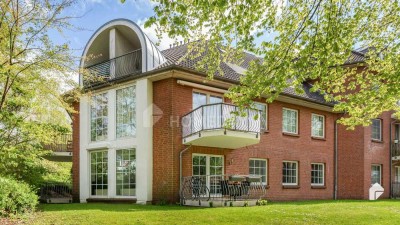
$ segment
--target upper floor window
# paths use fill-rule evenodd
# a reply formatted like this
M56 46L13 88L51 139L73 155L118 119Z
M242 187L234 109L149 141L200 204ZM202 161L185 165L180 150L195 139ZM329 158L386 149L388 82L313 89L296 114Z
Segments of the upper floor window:
M283 169L282 176L283 174L282 181L283 185L297 185L298 183L298 162L296 161L284 161L283 164Z
M381 179L382 179L381 177L382 173L381 169L381 165L372 165L371 168L371 185L376 184L374 183L382 184Z
M324 164L322 163L312 163L311 166L311 185L324 185Z
M263 159L250 159L249 162L249 173L250 175L254 175L261 176L261 179L262 183L266 184L267 180L267 160Z
M98 141L105 140L107 139L108 131L108 100L107 93L102 93L104 94L99 94L92 97L90 113L90 125L91 137L91 141Z
M193 102L193 109L195 109L203 105L210 104L218 103L222 103L223 101L223 97L218 95L205 93L201 92L197 92L195 91L192 96Z
M371 136L372 140L382 141L382 120L380 119L374 119L372 120L371 131Z
M126 137L131 137L136 135L136 123L135 125L136 109L135 86L130 86L116 91L116 132L117 138Z
M312 114L312 136L315 137L323 138L325 134L324 133L324 129L325 117L322 115Z
M296 110L285 108L283 108L283 132L295 134L298 134L298 111Z
M259 102L254 102L254 105L256 109L260 110L261 115L260 116L260 124L261 130L267 130L267 104L257 103Z

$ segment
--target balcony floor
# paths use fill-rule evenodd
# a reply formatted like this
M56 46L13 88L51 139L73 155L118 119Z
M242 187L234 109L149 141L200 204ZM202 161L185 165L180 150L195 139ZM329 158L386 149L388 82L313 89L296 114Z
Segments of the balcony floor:
M260 143L260 137L257 133L239 131L235 131L220 129L218 130L214 130L202 131L184 138L183 139L183 144L188 145L211 147L231 149L236 149Z

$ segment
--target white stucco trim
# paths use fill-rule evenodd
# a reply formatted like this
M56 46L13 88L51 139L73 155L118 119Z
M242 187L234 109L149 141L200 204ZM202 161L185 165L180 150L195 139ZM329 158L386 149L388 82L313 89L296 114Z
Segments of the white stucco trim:
M82 97L80 103L80 161L80 202L85 202L89 198L118 198L133 199L137 196L116 196L116 151L120 149L136 149L137 172L136 175L136 193L143 193L141 198L145 202L151 201L152 167L152 126L148 126L152 121L152 82L146 79L136 83L131 82L122 86L115 86L111 89L103 90L99 92L94 92ZM136 98L136 116L137 132L143 135L139 137L132 137L116 138L116 90L129 86L136 86L135 90ZM90 141L90 97L103 93L107 93L108 101L108 132L107 139L103 141ZM98 151L101 150L106 150L108 155L108 192L107 196L92 196L90 192L91 185L90 182L90 159L89 155L91 151ZM143 179L139 178L145 174L149 174L150 178L146 179L141 183ZM143 124L144 120L148 122Z
M136 121L137 119L137 148L136 153L137 161L136 192L138 204L145 204L152 200L153 160L153 118L152 120L153 112L153 93L152 82L146 78L141 80L137 81L136 89L137 97L136 95L137 103L136 105L137 109Z

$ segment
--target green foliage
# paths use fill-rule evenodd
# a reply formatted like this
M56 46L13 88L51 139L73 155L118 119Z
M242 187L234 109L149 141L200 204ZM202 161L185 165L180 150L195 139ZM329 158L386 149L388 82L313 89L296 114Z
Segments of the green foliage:
M268 204L268 201L266 200L258 200L256 203L257 206L264 206Z
M40 158L44 155L44 152L36 149L31 146L26 146L26 148L22 149L15 147L4 148L0 152L0 176L12 177L18 180L24 181L29 184L38 187L41 182L42 184L42 176L48 171L43 163L44 159Z
M38 203L38 197L31 189L27 184L8 178L0 177L0 217L7 217L13 215L18 215L33 211Z
M43 182L46 183L59 183L67 185L72 186L72 162L54 162L46 160L43 161L44 167L48 170L46 171L51 171L46 174L43 178Z
M36 186L43 180L42 176L47 172L42 159L48 152L43 150L42 146L51 143L57 135L69 132L70 128L70 119L67 112L72 112L73 110L61 95L66 86L74 87L74 83L72 77L74 65L74 59L66 43L58 44L52 43L47 33L72 28L68 21L71 15L65 16L62 11L74 4L75 0L61 0L50 3L46 1L0 1L0 140L0 176L9 176Z
M162 206L168 205L168 201L166 199L162 199L158 201L157 204L157 205Z
M324 1L320 0L310 1L273 1L269 0L235 1L181 0L183 1L156 1L154 9L155 15L146 22L147 27L155 25L160 36L163 32L174 38L180 37L186 40L199 40L189 45L189 52L186 57L195 58L207 51L206 57L198 62L197 68L208 74L210 79L217 73L222 73L220 66L221 61L243 64L243 51L251 51L263 59L251 62L249 69L241 80L241 85L233 87L228 95L237 104L243 107L251 104L251 100L260 97L266 97L268 102L274 101L285 88L293 87L299 93L303 92L302 86L304 82L314 81L313 91L318 91L324 95L327 101L337 102L333 110L347 114L339 122L353 128L358 125L370 125L370 118L375 118L384 111L395 110L400 117L400 108L397 102L400 98L400 69L400 41L399 37L400 23L400 2L395 0L384 0L370 1L358 0ZM360 46L369 47L365 54L366 58L364 62L357 62L350 67L343 65L352 54L352 50Z
M212 201L209 202L209 206L211 209L214 205Z

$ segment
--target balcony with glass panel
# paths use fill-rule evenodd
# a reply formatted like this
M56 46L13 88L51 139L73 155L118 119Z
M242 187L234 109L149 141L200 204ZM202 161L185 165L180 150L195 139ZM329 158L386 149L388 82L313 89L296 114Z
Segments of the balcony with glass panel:
M222 103L217 103L213 104L208 104L199 106L187 114L182 117L182 140L183 144L188 145L212 147L231 149L241 148L247 146L259 143L261 126L260 120L261 114L259 110L249 109L245 109L244 112L239 110L239 107L230 104Z

